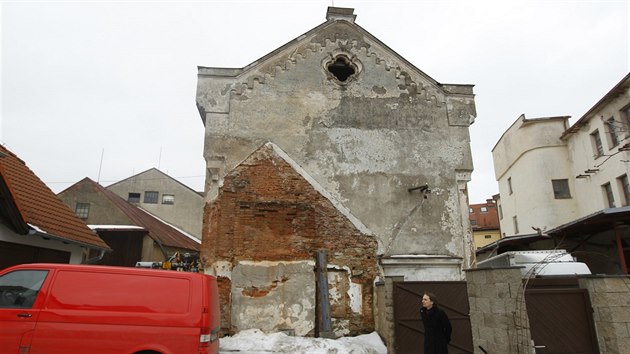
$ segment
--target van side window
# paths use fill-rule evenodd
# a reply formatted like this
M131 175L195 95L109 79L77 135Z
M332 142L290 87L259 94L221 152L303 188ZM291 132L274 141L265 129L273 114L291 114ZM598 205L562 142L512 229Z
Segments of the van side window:
M0 308L31 308L44 281L48 273L46 270L18 270L4 275L0 277Z

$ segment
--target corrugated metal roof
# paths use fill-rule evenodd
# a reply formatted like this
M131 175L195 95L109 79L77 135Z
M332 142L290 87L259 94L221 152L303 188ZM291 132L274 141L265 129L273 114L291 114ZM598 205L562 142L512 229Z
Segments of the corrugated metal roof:
M0 145L0 151L2 155L0 159L0 174L5 183L23 221L38 231L42 231L56 238L83 245L88 247L102 249L110 249L104 241L76 216L74 212L56 196L54 192L34 174L23 161L5 147Z

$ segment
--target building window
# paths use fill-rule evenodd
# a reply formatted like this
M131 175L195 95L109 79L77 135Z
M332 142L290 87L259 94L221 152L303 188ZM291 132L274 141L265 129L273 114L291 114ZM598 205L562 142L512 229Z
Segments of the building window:
M493 237L490 235L485 235L484 237L485 239L489 239Z
M554 196L555 199L564 199L571 198L569 187L568 179L558 179L556 180L552 180L552 184Z
M159 193L156 191L145 191L144 196L144 203L156 204L158 203L158 199Z
M613 117L611 117L611 118L607 120L609 141L611 149L619 144L618 128L615 121Z
M514 233L517 234L519 233L518 221L517 216L513 216Z
M623 108L622 111L622 115L624 115L626 119L626 125L627 123L630 127L630 106Z
M473 213L474 212L473 208L469 208L469 213Z
M477 221L475 220L470 220L470 222L472 226L476 226L477 225Z
M593 147L593 151L595 158L599 157L603 155L603 148L601 139L598 130L595 130L594 132L590 134Z
M501 221L503 218L502 205L498 204L498 207L499 217Z
M613 191L610 183L605 183L607 184L602 185L602 187L607 207L610 208L614 208L615 206Z
M624 199L623 204L625 206L629 206L630 204L630 191L629 180L627 174L625 174L620 177L617 178L618 183L620 187L621 193Z
M163 194L162 197L162 204L174 204L174 201L175 199L173 194Z
M326 68L329 74L337 80L341 84L345 83L359 72L359 67L350 59L345 55L338 55L332 60L326 64Z
M510 176L507 180L509 193L510 195L513 194L512 181Z
M88 203L76 203L75 212L75 213L79 218L83 219L87 219L89 215L90 204Z
M139 203L140 201L140 193L130 193L132 192L128 193L128 202L133 203Z

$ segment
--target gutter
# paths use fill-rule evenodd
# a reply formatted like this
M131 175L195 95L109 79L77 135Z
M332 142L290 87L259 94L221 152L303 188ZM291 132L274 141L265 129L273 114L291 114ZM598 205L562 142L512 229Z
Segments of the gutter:
M94 249L106 252L112 251L110 247L105 248L101 247L91 244L79 241L73 240L58 236L47 233L36 226L29 223L28 225L30 229L27 234L29 236L39 236L45 239L52 239L67 244L75 244L85 248Z
M104 256L106 251L103 249L101 249L98 256L87 259L82 262L82 264L94 264L100 261Z

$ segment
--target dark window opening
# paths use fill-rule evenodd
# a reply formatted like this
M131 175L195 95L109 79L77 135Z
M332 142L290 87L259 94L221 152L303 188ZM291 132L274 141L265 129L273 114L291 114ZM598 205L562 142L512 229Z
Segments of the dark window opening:
M145 191L144 199L144 203L158 204L158 197L159 193L156 191Z
M603 185L602 186L605 198L605 200L607 208L615 208L615 202L612 188L610 183L607 183Z
M75 209L75 213L79 218L83 219L87 219L89 215L90 204L88 203L76 203Z
M552 186L555 200L556 199L564 199L571 198L571 196L569 186L568 179L560 179L556 180L552 180Z
M128 193L128 201L131 203L139 203L140 201L140 197L141 197L140 193L135 193L132 192Z
M625 174L618 178L617 177L618 183L621 187L622 195L624 199L624 204L622 205L626 206L630 205L630 187L629 180L627 174Z
M327 66L328 71L336 77L339 81L344 82L351 76L356 73L356 68L346 57L340 56L335 59L335 61Z

